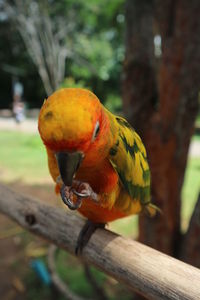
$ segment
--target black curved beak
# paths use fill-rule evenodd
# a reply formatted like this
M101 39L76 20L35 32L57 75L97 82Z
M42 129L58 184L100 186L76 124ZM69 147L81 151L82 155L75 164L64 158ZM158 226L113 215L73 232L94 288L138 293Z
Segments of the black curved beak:
M73 178L75 174L78 169L83 158L83 154L80 152L71 152L73 153L67 152L58 152L54 155L56 155L57 162L60 173L61 178L63 182L66 186L71 186L72 184Z

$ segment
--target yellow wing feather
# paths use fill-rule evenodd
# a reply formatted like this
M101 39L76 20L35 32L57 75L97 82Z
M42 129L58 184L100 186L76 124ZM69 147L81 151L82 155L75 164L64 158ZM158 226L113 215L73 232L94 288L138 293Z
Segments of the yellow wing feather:
M144 208L150 215L154 215L156 211L156 207L151 204L150 189L150 171L147 159L147 156L145 148L139 136L126 120L120 117L117 117L108 112L111 124L111 130L115 136L115 142L114 146L110 149L110 161L113 167L118 174L121 183L124 189L120 196L123 199L118 199L118 204L123 205L126 211L130 210L134 210L134 205L137 212L139 204L141 208L140 211Z

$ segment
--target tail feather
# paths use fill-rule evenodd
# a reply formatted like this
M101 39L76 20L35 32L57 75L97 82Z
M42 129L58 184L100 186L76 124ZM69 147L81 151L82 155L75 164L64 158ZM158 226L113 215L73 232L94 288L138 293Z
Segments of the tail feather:
M155 205L151 203L147 203L149 204L146 204L144 208L144 212L147 213L148 216L153 217L158 213L162 214L162 210Z

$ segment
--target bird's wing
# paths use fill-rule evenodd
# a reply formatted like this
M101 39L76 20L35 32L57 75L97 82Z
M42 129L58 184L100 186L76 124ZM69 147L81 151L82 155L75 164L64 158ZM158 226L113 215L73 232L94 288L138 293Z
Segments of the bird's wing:
M110 150L110 161L112 165L116 171L125 190L126 190L133 200L139 200L142 206L143 207L150 203L150 172L145 148L139 136L126 120L120 117L115 117L115 125L118 129L117 128L118 132L115 144Z

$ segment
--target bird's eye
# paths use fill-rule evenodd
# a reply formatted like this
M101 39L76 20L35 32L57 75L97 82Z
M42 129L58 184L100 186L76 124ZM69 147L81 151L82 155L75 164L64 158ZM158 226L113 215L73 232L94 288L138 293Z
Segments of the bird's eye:
M97 123L96 123L92 138L92 141L95 140L98 135L100 130L100 125L98 120Z

